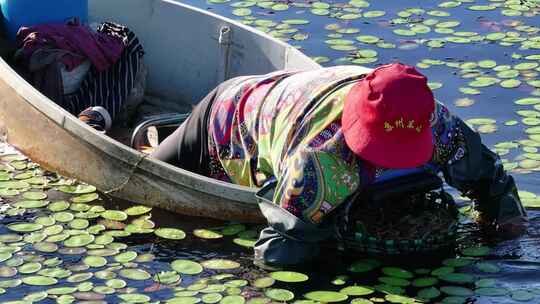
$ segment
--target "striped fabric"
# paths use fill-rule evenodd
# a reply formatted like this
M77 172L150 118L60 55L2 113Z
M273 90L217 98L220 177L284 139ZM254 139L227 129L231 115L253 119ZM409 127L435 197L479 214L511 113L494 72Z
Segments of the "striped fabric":
M101 106L108 110L113 120L117 117L121 109L129 98L131 92L135 85L137 75L140 71L144 52L143 48L135 34L126 27L116 24L107 22L99 25L98 32L122 39L125 46L124 52L119 60L107 70L99 73L93 66L81 85L78 91L73 94L64 96L62 107L74 115L77 115L88 107L97 106Z

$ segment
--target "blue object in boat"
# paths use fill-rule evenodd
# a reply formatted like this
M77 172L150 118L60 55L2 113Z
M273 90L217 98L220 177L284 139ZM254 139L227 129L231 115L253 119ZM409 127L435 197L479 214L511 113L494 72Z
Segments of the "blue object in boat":
M3 16L5 28L10 38L14 39L19 28L23 26L30 26L47 23L63 23L71 18L76 17L83 23L87 22L88 16L88 0L0 0L1 9Z

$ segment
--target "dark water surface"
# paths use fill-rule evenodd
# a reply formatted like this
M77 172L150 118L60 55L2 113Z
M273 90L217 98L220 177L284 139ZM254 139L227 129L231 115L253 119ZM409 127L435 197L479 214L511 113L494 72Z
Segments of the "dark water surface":
M390 0L313 2L303 1L231 1L211 0L215 2L185 1L190 4L248 23L302 48L304 52L327 65L360 63L371 67L396 60L417 66L432 83L437 98L448 105L450 109L464 119L481 118L485 120L469 121L482 133L485 144L497 150L517 181L525 204L531 207L540 207L536 193L540 193L540 155L536 152L540 144L540 130L534 128L540 124L540 99L522 105L514 103L519 99L540 97L538 77L540 58L540 29L540 1L463 1L459 2ZM44 248L40 235L51 223L31 233L9 231L6 225L21 222L34 222L38 217L53 214L49 209L19 205L25 192L47 191L47 201L70 200L76 195L57 191L61 184L67 182L54 174L41 171L36 164L4 156L14 152L1 145L2 154L0 172L0 192L14 188L22 193L12 196L0 194L0 288L0 302L30 303L29 294L41 303L102 302L116 303L124 301L134 303L154 302L193 303L201 301L205 288L211 283L224 297L223 304L264 303L270 301L263 295L270 289L251 287L253 281L270 273L252 266L252 250L233 243L237 235L211 240L203 240L193 235L193 230L203 228L218 231L229 223L189 218L154 209L149 213L156 227L173 227L182 229L187 237L177 241L157 237L151 230L123 237L115 235L113 245L102 240L79 246L77 254L62 251L64 240L55 240L58 250L48 242ZM445 258L462 256L461 249L474 245L488 244L492 249L485 257L474 258L469 265L452 269L456 273L470 274L463 283L445 281L443 275L434 286L441 294L430 302L461 303L499 303L540 302L540 213L529 208L530 226L526 235L518 239L500 242L478 232L474 225L466 225L457 248L436 256L421 256L390 258L375 257L382 266L367 272L350 272L349 266L360 259L364 265L374 265L372 260L328 250L319 261L296 270L309 275L309 281L298 283L277 282L271 288L287 289L296 295L290 303L303 299L306 293L317 290L338 291L347 286L360 285L377 286L378 291L368 295L351 295L342 303L353 302L360 303L380 302L409 303L422 300L416 295L421 288L407 286L401 291L406 297L390 296L401 292L379 284L378 278L388 276L381 272L384 266L400 267L415 272L415 278L430 276L418 269L426 268L432 270L441 267ZM124 269L142 269L152 276L162 271L171 271L171 261L185 259L200 262L212 259L224 259L238 262L242 266L231 270L214 270L207 268L197 275L181 274L182 279L173 284L159 284L151 278L140 280L129 279L121 275ZM107 265L84 267L83 263L91 250L102 248L116 249L115 255L128 251L135 251L140 257L123 263L115 261L114 256L106 256ZM128 208L131 204L111 200L100 194L100 200L88 202L88 206L102 206L106 209L121 210ZM91 234L83 228L72 227L73 220L56 221L70 237L76 234ZM42 286L29 285L28 277L36 275L57 278L57 284ZM5 181L26 180L35 176L47 178L47 182L24 185L5 185ZM465 287L464 297L447 297L445 286ZM78 217L91 217L91 212L75 210L86 207L72 203L67 211ZM74 274L101 271L98 275L79 282L73 278ZM360 35L370 35L380 38L386 45L367 40ZM230 273L235 277L209 280L214 274ZM476 94L466 94L459 90L467 87L479 90ZM281 21L293 19L307 20L287 23L305 23L300 25L288 25ZM28 263L40 264L41 270L29 271ZM341 286L333 280L340 275L347 276ZM153 254L153 261L139 259L142 254ZM90 227L100 222L99 218L88 218ZM500 296L485 296L481 292L499 292ZM451 23L436 27L436 23L458 21L453 28ZM395 29L402 29L407 36L394 34ZM508 79L520 80L521 84L502 82ZM140 215L122 221L128 225ZM107 281L114 278L126 281L126 286L116 281ZM246 229L257 231L260 227L246 225ZM344 33L343 28L348 28L359 33ZM106 229L122 231L128 228L120 227ZM250 282L244 287L243 281L227 282L242 279ZM212 299L205 298L204 303L213 303ZM96 238L107 233L95 232ZM243 236L245 241L252 241L252 237ZM516 119L514 126L505 124ZM491 10L481 11L471 9L487 8ZM215 286L224 283L228 289ZM74 287L60 290L56 287ZM136 294L131 299L124 296ZM477 289L484 286L491 289Z

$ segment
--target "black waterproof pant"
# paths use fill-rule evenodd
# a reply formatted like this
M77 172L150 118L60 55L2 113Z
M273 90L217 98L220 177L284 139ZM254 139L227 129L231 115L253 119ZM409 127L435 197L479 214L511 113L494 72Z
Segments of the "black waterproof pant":
M218 96L234 82L234 79L222 83L202 99L194 109L189 118L172 134L166 138L152 154L152 157L192 172L206 176L209 175L208 129L208 124L209 117L214 100Z

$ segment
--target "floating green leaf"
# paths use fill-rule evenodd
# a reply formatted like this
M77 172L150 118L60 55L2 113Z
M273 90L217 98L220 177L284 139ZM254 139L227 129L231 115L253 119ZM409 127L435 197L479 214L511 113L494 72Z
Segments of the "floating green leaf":
M114 260L120 263L127 263L132 261L137 258L137 253L134 251L125 251L127 252L123 252L115 256L114 255Z
M304 297L310 300L316 301L324 303L340 302L345 300L349 297L347 295L339 292L327 291L313 291L305 294Z
M410 283L408 280L400 278L394 277L379 277L378 280L383 283L389 285L394 286L405 287L410 285Z
M54 278L45 276L37 275L35 276L30 276L22 278L22 282L27 285L38 286L46 286L53 285L57 284L58 281Z
M351 286L341 289L339 292L346 295L351 296L362 296L371 294L375 292L373 288L372 287L364 286Z
M467 256L478 257L484 256L488 255L491 249L489 247L485 246L476 246L472 247L466 248L462 250L462 253Z
M205 261L201 262L201 264L204 268L216 270L221 270L234 269L240 267L240 264L234 261L223 259L212 259Z
M202 272L203 268L199 263L188 260L184 260L180 259L181 260L176 260L171 263L171 265L172 269L179 273L183 274L192 275L198 274Z
M286 271L276 271L278 272L274 272L270 273L270 276L274 279L278 281L286 282L290 283L295 282L303 282L308 280L310 278L306 275L298 272Z
M535 298L535 295L532 293L526 290L516 290L511 292L511 298L516 301L522 301L527 302Z
M176 240L181 240L185 238L186 236L185 232L179 229L171 228L159 228L154 231L154 233L158 236L162 238Z
M120 222L125 220L129 217L128 216L125 212L117 210L107 210L100 214L101 218L102 217L109 220L120 221Z
M8 224L6 227L10 230L18 232L31 232L41 230L43 227L43 225L32 223L11 223L13 224Z
M505 296L508 294L508 290L507 290L504 288L485 287L481 288L477 288L474 293L480 296L492 297L499 296Z
M471 296L474 294L472 290L469 289L464 287L450 286L444 286L439 289L444 293L453 296L461 296L466 297Z
M447 282L463 284L470 283L474 282L474 278L472 275L464 273L450 273L443 275L439 276L439 280L440 279Z
M80 247L85 246L93 242L95 238L95 236L90 234L80 234L82 235L78 235L72 236L68 239L64 241L64 246L69 247Z
M294 297L294 293L288 290L284 289L270 288L265 291L265 295L269 298L278 301L283 302L292 300ZM308 297L305 294L306 298Z
M107 264L107 260L105 258L98 256L87 256L83 259L83 263L91 267L101 267L106 265Z
M72 198L71 201L75 203L86 203L94 201L98 199L99 197L100 196L96 193L87 193L89 194L84 194Z
M438 279L434 277L425 277L421 278L418 278L412 281L412 285L415 287L419 287L420 288L433 286L437 284L438 284Z
M197 229L193 231L193 233L194 235L200 238L207 239L218 239L223 237L223 235L217 232L212 230L202 229Z
M382 272L387 275L393 277L405 279L410 279L414 277L414 276L411 272L401 268L393 267L384 267L383 269L382 267Z
M155 274L153 278L156 282L167 285L176 283L180 280L180 276L177 272L173 271L169 271L165 272L162 271L162 272Z
M146 280L152 277L151 276L148 272L147 272L141 269L134 269L128 268L126 269L122 269L119 271L119 275L125 278L133 280Z

